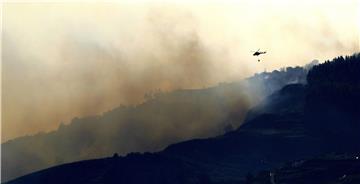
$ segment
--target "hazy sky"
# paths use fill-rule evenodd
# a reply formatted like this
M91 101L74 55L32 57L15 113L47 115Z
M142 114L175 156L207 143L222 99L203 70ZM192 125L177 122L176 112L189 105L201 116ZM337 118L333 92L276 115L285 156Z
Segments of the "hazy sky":
M2 142L23 135L52 130L62 122L67 123L72 118L101 113L122 104L131 104L141 102L146 91L161 89L167 91L182 88L199 88L216 84L225 81L234 81L261 71L279 68L284 66L303 65L314 59L325 60L343 54L351 54L359 51L359 32L360 28L359 1L298 1L263 1L212 1L195 3L176 1L145 1L134 3L123 1L119 3L4 3L2 10ZM259 64L249 51L259 48L268 51Z

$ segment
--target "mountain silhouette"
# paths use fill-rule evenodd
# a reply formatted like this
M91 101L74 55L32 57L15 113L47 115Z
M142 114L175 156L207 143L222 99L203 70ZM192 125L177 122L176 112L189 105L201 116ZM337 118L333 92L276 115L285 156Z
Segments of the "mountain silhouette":
M359 107L360 101L360 54L344 57L339 57L313 67L307 75L307 84L297 83L287 85L277 90L248 112L244 123L237 129L212 138L194 139L171 145L162 151L155 153L132 153L125 156L115 156L107 158L77 162L57 166L20 177L7 183L124 183L242 183L249 182L249 173L255 173L280 167L287 163L297 160L310 160L316 157L333 153L356 154L360 152L360 128L360 111ZM353 166L345 165L345 169ZM330 171L331 167L323 167ZM295 172L301 174L301 169Z
M159 151L171 144L197 138L205 138L217 136L223 134L239 127L243 121L248 110L266 96L290 83L305 83L308 70L317 62L304 67L289 67L274 71L257 74L244 80L230 83L222 83L214 87L199 89L178 90L171 92L154 91L145 95L146 100L144 103L132 106L121 106L101 115L91 117L75 118L67 125L61 124L56 131L18 138L2 144L2 182L7 181L26 174L53 166L76 161L105 157L116 152L121 156L131 152Z

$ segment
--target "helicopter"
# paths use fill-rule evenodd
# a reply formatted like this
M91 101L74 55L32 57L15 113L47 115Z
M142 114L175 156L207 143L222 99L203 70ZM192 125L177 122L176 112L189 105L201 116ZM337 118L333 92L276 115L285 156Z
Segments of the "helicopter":
M254 56L258 56L262 54L266 54L266 51L260 51L260 49L256 50L258 51L252 51L250 52L254 52L253 55ZM260 59L258 59L258 62L260 62Z
M252 51L250 52L254 52L253 55L254 56L258 56L262 54L266 54L266 51L260 51L260 49L256 50L258 51Z

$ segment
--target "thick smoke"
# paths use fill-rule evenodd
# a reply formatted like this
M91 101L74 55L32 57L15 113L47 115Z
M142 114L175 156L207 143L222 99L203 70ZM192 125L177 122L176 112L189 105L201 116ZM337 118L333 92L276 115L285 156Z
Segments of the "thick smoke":
M216 2L204 4L145 4L68 4L64 3L38 4L4 4L3 39L3 122L2 142L23 135L56 129L61 122L69 123L71 118L99 114L121 105L137 104L143 102L143 97L146 92L159 90L166 91L185 88L199 88L215 85L220 82L237 80L248 76L257 71L269 70L291 65L301 65L315 58L320 59L330 58L342 54L349 54L359 49L356 7L353 3L306 4L253 2L249 1L240 3L224 3ZM268 50L268 54L260 58L265 62L257 63L248 51L260 48ZM286 8L296 5L297 10Z
M118 37L113 37L118 41L106 40L104 44L101 39L102 35L94 30L77 33L72 32L62 37L60 43L50 43L57 49L52 53L41 53L39 57L34 55L39 52L49 52L48 50L36 51L35 54L22 51L15 46L18 41L9 31L5 29L4 40L4 103L6 107L4 111L4 140L17 136L56 128L61 121L68 122L72 117L80 116L95 115L113 108L121 104L129 105L143 102L143 97L146 92L159 90L164 91L186 88L199 88L216 84L226 71L228 66L219 63L219 57L214 54L203 43L196 28L196 19L192 16L191 12L178 10L174 12L161 10L157 8L148 11L141 20L140 30L128 37L123 37L120 32ZM116 26L135 26L123 24ZM95 27L90 29L100 29Z
M172 143L188 139L218 135L231 126L238 127L247 110L261 98L262 90L252 91L243 85L227 86L205 89L218 83L239 80L256 72L294 65L302 65L315 58L321 60L343 54L348 54L358 50L358 36L356 14L356 6L352 4L323 6L319 4L315 6L296 6L297 10L291 10L280 4L276 5L248 2L236 4L215 3L205 4L96 4L4 4L2 52L3 67L2 116L2 142L21 136L55 130L61 125L57 132L22 138L3 144L8 152L3 152L8 172L6 177L13 177L48 166L71 161L108 155L116 151L123 154L133 151L156 151ZM259 64L249 51L260 48L268 51ZM197 91L179 92L178 89L204 89ZM162 93L160 98L152 98ZM128 107L118 107L122 104ZM87 116L96 116L83 119Z

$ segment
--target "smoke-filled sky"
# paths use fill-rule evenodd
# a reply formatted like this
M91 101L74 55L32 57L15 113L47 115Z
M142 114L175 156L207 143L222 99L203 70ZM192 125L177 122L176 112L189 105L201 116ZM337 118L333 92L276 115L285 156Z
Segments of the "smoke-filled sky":
M110 3L91 2L83 3L4 3L2 12L2 142L23 135L56 129L61 122L68 123L71 118L98 114L123 104L142 103L144 93L159 89L166 91L183 88L201 88L222 82L238 80L264 70L270 70L286 66L303 65L314 59L325 60L344 54L351 54L359 51L359 1L286 1L245 1L220 1L198 2L154 1ZM258 48L269 52L261 58L260 64L250 51Z

